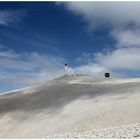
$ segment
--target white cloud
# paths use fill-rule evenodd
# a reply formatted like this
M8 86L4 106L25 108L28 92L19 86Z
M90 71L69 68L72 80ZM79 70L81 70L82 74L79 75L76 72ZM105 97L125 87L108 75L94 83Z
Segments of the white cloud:
M88 65L83 65L76 68L75 69L79 72L77 73L92 75L103 75L104 72L107 72L116 73L114 74L118 76L120 74L116 72L122 70L124 70L136 71L140 70L140 34L139 30L131 30L133 29L125 30L119 30L115 29L111 32L111 36L116 40L116 45L115 43L116 48L113 50L109 50L103 51L96 53L84 53L79 57L78 57L77 61L84 62L88 63L86 64Z
M104 66L110 69L114 69L115 70L119 69L128 70L140 70L140 35L140 31L138 30L131 30L133 29L125 30L118 30L114 29L111 34L114 39L116 39L116 49L112 50L114 51L109 51L105 53L102 52L95 54L95 57L96 63L100 63L99 64Z
M109 50L105 52L103 51L98 53L87 55L83 58L84 60L88 60L89 64L81 69L88 69L88 72L91 73L93 72L93 64L97 64L96 65L108 70L114 70L112 71L121 70L130 70L134 71L136 70L140 70L140 29L139 31L140 24L140 20L139 16L140 10L140 2L66 2L64 4L68 10L69 10L75 14L80 15L81 15L83 21L84 21L88 24L90 28L97 29L104 27L109 27L110 37L117 41L114 45L116 48L113 50ZM79 60L82 61L81 57Z
M101 53L97 53L95 59L96 59L96 63L97 63L101 65L110 69L117 70L117 69L132 70L140 70L140 48L119 48L121 49L117 49L111 52L105 53L107 54Z
M105 51L103 51L96 53L84 53L79 57L77 58L77 62L83 62L87 65L78 66L80 67L75 68L78 72L79 73L83 74L96 75L103 75L104 72L109 72L113 73L114 72L118 77L119 73L116 72L122 70L127 70L136 71L140 70L140 34L139 30L130 29L128 30L123 30L113 29L115 30L111 31L111 35L116 41L116 45L115 43L116 48L112 50L109 49Z
M95 75L108 71L106 68L100 65L92 63L89 64L80 66L79 66L74 69L76 73L81 74L91 75Z
M4 26L8 26L13 23L21 21L22 19L25 15L25 11L23 10L18 10L20 11L16 10L18 11L4 10L0 10L0 25Z
M134 24L139 26L140 24L140 20L139 16L140 10L140 2L99 2L95 1L97 2L65 2L64 4L68 10L72 11L74 14L78 14L82 16L83 16L83 20L84 20L91 26L89 27L95 28L96 26L103 25L119 26L124 26L127 24Z
M116 72L119 70L127 70L136 71L140 70L140 34L139 30L130 29L128 30L123 30L113 29L115 30L111 31L111 35L116 41L116 45L115 43L116 48L113 50L109 50L103 51L96 53L83 53L80 57L79 56L77 61L84 62L88 63L87 64L87 65L80 66L79 68L75 68L77 69L79 73L86 74L95 75L109 71L110 72Z
M16 52L12 50L8 50L10 51L1 51L0 54L0 66L1 64L0 75L1 75L0 82L1 86L2 84L9 85L12 89L12 87L16 88L30 85L38 83L43 82L62 76L63 72L63 60L62 58L44 55L42 55L36 52L28 53L23 53L21 54Z
M114 29L111 33L112 36L115 40L116 38L117 43L117 47L140 47L140 30L138 29L133 30L135 29L123 30Z

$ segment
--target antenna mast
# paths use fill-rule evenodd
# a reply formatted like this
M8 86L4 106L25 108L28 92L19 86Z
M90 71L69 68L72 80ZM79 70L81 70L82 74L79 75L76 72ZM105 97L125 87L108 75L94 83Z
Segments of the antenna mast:
M65 59L64 68L64 75L67 75L68 69L68 64L67 59Z

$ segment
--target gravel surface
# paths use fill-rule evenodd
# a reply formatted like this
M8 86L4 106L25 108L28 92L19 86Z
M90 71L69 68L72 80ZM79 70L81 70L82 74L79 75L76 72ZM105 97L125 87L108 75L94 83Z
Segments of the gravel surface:
M75 129L71 130L67 130L66 132L61 132L59 135L59 133L52 136L47 136L42 138L81 138L79 139L86 138L88 139L93 138L140 138L140 123L134 123L136 124L125 125L113 127L104 128L100 129L96 129L85 131L84 129L80 128Z

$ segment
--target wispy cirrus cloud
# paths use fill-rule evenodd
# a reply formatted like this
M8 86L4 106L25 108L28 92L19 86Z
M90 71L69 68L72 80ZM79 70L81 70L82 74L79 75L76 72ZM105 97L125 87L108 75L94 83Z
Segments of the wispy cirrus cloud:
M0 10L0 25L3 26L8 26L16 22L16 23L21 21L24 17L26 15L26 11L24 10L18 10L14 11L10 10Z
M9 50L0 52L0 66L1 64L0 73L1 76L0 81L0 85L2 85L2 87L0 87L1 90L3 86L7 86L9 89L9 90L22 87L47 81L63 75L63 61L65 61L61 58L56 56L44 55L40 54L36 52L27 53L27 52L22 53L18 53L13 50L9 49Z

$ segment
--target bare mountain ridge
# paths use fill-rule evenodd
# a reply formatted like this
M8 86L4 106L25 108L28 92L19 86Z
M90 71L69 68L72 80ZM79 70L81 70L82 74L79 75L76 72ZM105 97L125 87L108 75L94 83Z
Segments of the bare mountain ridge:
M90 130L94 128L101 128L139 122L140 120L140 113L139 109L140 99L140 78L126 79L114 79L96 78L88 76L78 76L76 77L70 76L66 77L62 77L45 83L41 85L30 87L26 89L16 91L8 94L0 95L0 138L39 138L61 132L61 131L74 128L81 127L86 130Z

